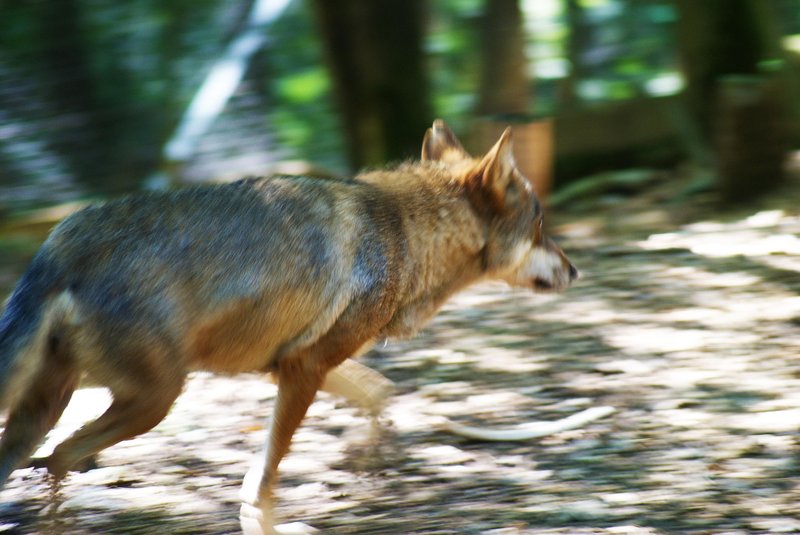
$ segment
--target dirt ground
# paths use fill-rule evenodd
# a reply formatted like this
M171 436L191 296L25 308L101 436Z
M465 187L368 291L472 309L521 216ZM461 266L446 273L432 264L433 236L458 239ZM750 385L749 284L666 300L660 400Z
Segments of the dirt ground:
M604 194L586 209L554 215L553 229L584 277L564 295L535 295L489 284L456 297L416 339L379 346L362 360L397 383L397 392L384 416L384 434L376 452L359 447L370 421L341 400L320 394L295 440L293 451L283 464L276 511L283 521L303 521L328 534L723 534L800 533L800 488L797 432L800 427L800 198L795 187L741 209L721 213L703 197L677 204L671 184L632 199ZM59 515L49 515L50 492L41 471L19 470L0 494L0 534L218 534L238 532L238 487L253 454L260 449L276 389L259 376L221 378L197 373L167 419L152 432L104 451L97 470L71 475L61 489ZM577 429L522 443L486 443L453 436L436 427L439 417L490 427L561 418L591 406L615 406L615 413ZM98 414L106 401L102 390L81 390L42 452L92 415Z

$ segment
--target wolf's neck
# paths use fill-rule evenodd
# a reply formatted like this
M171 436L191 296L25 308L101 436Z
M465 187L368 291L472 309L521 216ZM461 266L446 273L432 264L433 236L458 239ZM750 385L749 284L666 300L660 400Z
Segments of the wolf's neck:
M485 243L484 230L471 209L468 200L452 193L444 194L423 186L411 192L404 192L401 212L406 241L407 254L404 260L406 275L396 313L386 332L387 336L406 336L414 333L439 309L450 296L480 279L483 273L482 251Z

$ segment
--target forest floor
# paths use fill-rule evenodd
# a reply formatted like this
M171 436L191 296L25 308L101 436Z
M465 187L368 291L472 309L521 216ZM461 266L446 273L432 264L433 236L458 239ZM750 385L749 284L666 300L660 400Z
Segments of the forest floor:
M703 195L676 201L676 185L664 182L633 198L602 194L582 208L553 210L553 229L584 277L564 295L537 295L488 283L457 296L415 339L379 346L362 360L397 383L397 391L384 416L385 429L377 454L354 448L370 420L343 401L320 393L282 466L276 513L285 521L303 521L328 534L747 534L800 532L800 266L800 188L796 179L790 188L740 209L721 211ZM70 476L61 489L59 514L49 515L50 492L42 471L19 470L0 494L0 534L238 534L238 488L254 453L260 449L276 388L258 376L224 378L195 373L169 416L155 430L102 452L98 469ZM615 413L577 429L521 443L485 443L447 434L435 426L441 416L486 427L507 426L530 420L553 420L599 405L616 407ZM42 451L103 408L103 390L81 390ZM0 268L0 284L10 285L21 265L8 260Z

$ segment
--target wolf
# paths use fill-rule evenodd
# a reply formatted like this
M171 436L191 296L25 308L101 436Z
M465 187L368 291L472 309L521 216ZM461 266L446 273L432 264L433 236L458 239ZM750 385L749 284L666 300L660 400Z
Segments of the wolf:
M0 488L14 469L24 465L47 432L54 426L81 380L107 387L114 399L106 411L36 462L58 479L106 447L146 432L163 419L181 391L189 371L204 370L223 374L262 372L271 373L279 388L262 461L244 479L240 517L243 531L260 535L280 532L273 520L271 505L279 464L317 391L324 388L377 406L383 385L372 398L366 383L382 377L350 360L378 340L413 335L452 294L480 280L495 279L538 292L562 291L579 276L576 268L543 230L543 210L530 181L515 167L509 128L483 158L472 158L444 122L437 120L424 136L420 161L363 173L349 179L284 176L242 179L238 182L140 194L83 208L56 225L11 294L0 321L0 407L9 410L0 444Z

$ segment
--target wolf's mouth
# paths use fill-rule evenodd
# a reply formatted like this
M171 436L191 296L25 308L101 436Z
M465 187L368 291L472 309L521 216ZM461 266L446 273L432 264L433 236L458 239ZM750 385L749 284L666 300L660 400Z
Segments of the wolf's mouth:
M534 288L540 290L553 290L553 284L547 280L537 277L533 282Z

